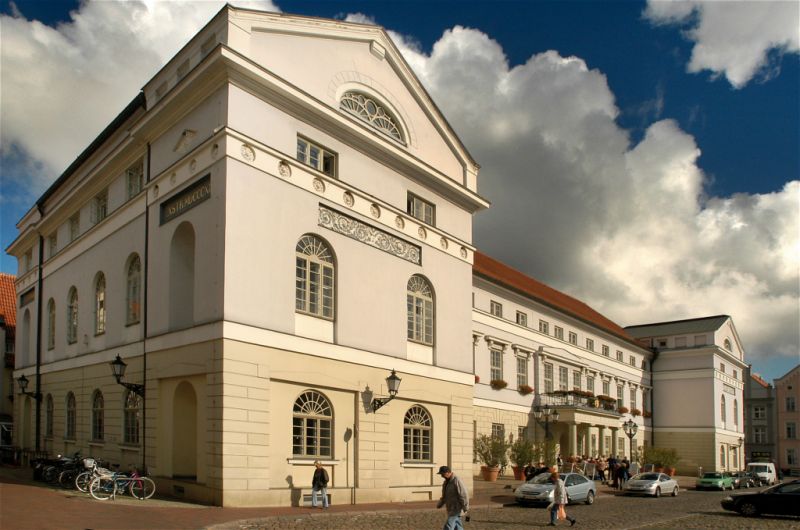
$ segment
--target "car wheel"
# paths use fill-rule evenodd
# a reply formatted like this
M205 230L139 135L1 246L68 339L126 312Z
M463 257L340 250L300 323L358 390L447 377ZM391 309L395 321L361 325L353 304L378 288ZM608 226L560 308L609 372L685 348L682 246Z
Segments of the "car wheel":
M654 493L654 497L658 498L659 497L661 496L661 491L660 487L657 487Z
M587 494L587 496L585 502L587 505L591 505L594 503L594 499L595 497L594 492L590 491Z
M758 515L758 509L754 504L749 502L745 502L740 505L739 510L742 515L750 517Z
M672 497L674 497L678 496L679 488L677 484L672 492Z

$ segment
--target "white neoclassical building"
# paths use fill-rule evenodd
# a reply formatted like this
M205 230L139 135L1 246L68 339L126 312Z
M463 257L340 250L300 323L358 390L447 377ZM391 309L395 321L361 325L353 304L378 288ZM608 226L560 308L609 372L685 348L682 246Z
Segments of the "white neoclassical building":
M550 405L561 412L551 434L563 454L631 454L621 423L632 420L639 428L633 444L694 443L694 439L676 436L669 401L657 388L681 383L738 388L729 375L695 381L695 371L660 375L668 356L661 345L640 342L638 331L623 328L584 304L476 251L472 243L472 214L490 205L478 193L478 167L382 28L369 25L225 7L143 87L142 91L52 185L18 223L18 235L7 251L18 258L15 379L27 379L27 392L14 399L15 445L57 454L77 451L146 469L163 493L226 506L302 505L308 499L314 460L320 459L329 472L332 503L353 503L433 499L439 496L438 466L449 465L471 486L474 436L485 433L542 437L542 426L532 418L533 405ZM696 428L730 449L734 430L714 419L716 404L707 404ZM731 354L710 345L701 352L740 368ZM112 361L128 368L118 385L110 370ZM399 392L389 392L392 373L401 378ZM741 348L734 330L730 336L741 362Z

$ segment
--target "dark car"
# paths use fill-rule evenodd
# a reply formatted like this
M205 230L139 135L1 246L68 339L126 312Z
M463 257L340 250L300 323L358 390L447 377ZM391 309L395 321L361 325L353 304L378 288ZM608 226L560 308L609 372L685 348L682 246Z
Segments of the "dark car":
M794 481L778 484L758 492L748 492L734 493L722 500L721 504L723 509L734 511L746 516L755 516L764 514L800 516L800 479Z
M731 473L735 488L739 489L746 488L755 487L760 485L760 479L755 474L748 472L742 471Z

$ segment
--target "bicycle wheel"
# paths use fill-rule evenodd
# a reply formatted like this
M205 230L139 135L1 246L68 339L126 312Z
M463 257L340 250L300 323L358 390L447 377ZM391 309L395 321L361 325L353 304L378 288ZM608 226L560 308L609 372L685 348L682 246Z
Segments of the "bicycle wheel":
M73 487L74 482L75 474L73 470L63 471L59 474L58 481L59 485L65 489L69 489Z
M51 483L57 481L59 474L59 470L53 466L49 466L44 469L42 477L45 482Z
M142 500L151 498L155 492L155 484L149 477L137 477L130 479L129 491L132 496L138 499Z
M115 495L117 486L114 478L107 476L99 476L92 480L90 484L89 490L92 497L98 500L107 500Z
M79 474L75 477L75 487L80 491L84 493L89 493L89 486L91 482L94 477L92 473L88 471L86 471Z

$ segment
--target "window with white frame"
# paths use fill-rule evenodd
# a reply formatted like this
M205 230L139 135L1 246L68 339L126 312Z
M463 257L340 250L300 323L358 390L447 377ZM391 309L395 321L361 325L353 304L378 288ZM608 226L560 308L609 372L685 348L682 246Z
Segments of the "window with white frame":
M516 323L519 325L527 327L527 314L523 312L517 310L516 315Z
M793 412L796 410L796 406L795 397L793 396L787 396L785 399L785 408L786 412Z
M297 160L331 177L336 178L336 154L302 137L297 137Z
M753 439L754 443L758 444L762 444L767 443L767 431L765 426L755 426L753 429Z
M582 384L582 375L580 371L576 370L574 371L573 372L573 390L581 390Z
M50 350L54 349L55 343L55 328L56 314L55 303L52 298L48 300L47 310L48 316L47 339L47 349Z
M126 170L127 198L130 200L141 192L143 184L143 159L140 159Z
M407 336L408 340L428 345L433 345L434 313L434 304L433 291L428 280L419 275L412 275L407 285Z
M76 440L76 400L74 394L70 390L66 397L66 407L65 430L64 438L68 440Z
M140 410L141 402L140 398L134 391L127 391L124 404L124 423L123 444L139 445L139 440Z
M490 376L491 380L503 380L503 373L502 350L493 347L490 351L490 363L491 361Z
M687 338L685 337L676 337L675 340L675 347L678 348L682 347L686 347L687 343Z
M102 393L98 390L96 390L93 395L92 402L92 415L91 419L92 439L94 441L104 441L104 428L105 424L104 419L104 399Z
M739 413L738 400L734 399L733 406L733 419L734 425L738 427L739 423Z
M785 426L786 438L792 440L797 438L796 423L794 422L786 422Z
M764 406L754 406L753 409L753 419L756 420L762 420L766 418L766 407Z
M432 423L431 418L427 410L418 405L413 405L406 413L404 419L404 462L430 462L432 453L431 449L432 445L431 441Z
M554 328L554 335L556 339L563 340L564 338L564 331L562 327L556 326Z
M494 316L501 318L502 318L503 312L502 308L502 304L499 303L495 301L490 301L490 313Z
M629 363L630 365L635 367L636 365L636 360L635 356L631 355L629 357Z
M553 392L554 388L554 384L553 377L554 375L553 364L549 363L544 363L544 387L545 393Z
M720 363L719 371L723 373L725 373L725 365L724 363Z
M407 213L417 219L428 225L435 226L435 205L432 203L421 198L420 197L409 192L407 198Z
M106 323L106 281L103 273L99 273L95 282L95 335L99 335L105 333Z
M527 356L517 356L516 360L517 368L517 389L528 384L528 360Z
M546 336L549 332L549 323L546 321L540 319L539 322L539 332L545 334Z
M638 408L637 405L637 392L635 388L631 388L629 389L630 399L630 407L631 409Z
M608 345L602 345L601 347L602 355L606 357L609 357L610 355L610 349Z
M616 359L619 361L623 361L624 355L622 351L621 350L617 350L616 353Z
M108 214L108 190L106 189L94 197L92 204L92 222L96 224L105 219Z
M576 333L574 332L569 332L568 337L571 344L577 345L578 341L578 338Z
M595 377L593 376L587 375L586 380L586 390L590 392L594 393L595 389Z
M623 386L618 384L616 393L617 401L617 408L623 407L624 405L624 401Z
M593 339L587 338L586 341L586 349L590 351L594 351L594 343Z
M23 262L23 271L26 272L30 271L33 267L33 249L31 248L26 251L24 255Z
M67 305L67 342L71 344L77 342L78 318L78 295L77 290L73 285L69 291Z
M45 438L53 438L54 428L53 430L54 410L54 401L52 395L48 394L45 401L46 402L45 429Z
M48 253L49 257L53 257L57 253L58 249L58 239L57 232L54 232L48 236Z
M334 259L330 248L319 238L313 235L307 234L300 239L296 246L296 283L295 287L296 299L296 311L314 316L330 319L334 319Z
M492 423L491 432L491 436L498 439L505 440L505 429L504 424L496 423Z
M403 136L398 125L398 121L387 108L372 97L362 93L353 91L349 91L344 93L340 101L340 109L344 110L370 125L378 131L399 142L403 142Z
M694 336L694 345L697 346L702 346L707 344L707 340L706 335L698 335Z
M559 390L568 390L568 368L561 366L559 369Z
M80 215L81 214L77 213L70 217L69 222L69 228L70 242L78 238L80 234Z
M302 393L295 401L293 407L293 432L292 437L293 455L297 457L332 457L332 435L333 413L329 400L322 394L311 389Z
M126 322L128 325L140 322L141 292L141 262L138 255L134 255L130 261L126 273L126 301L127 309Z
M603 395L609 396L611 395L610 390L610 381L606 380L603 380L602 385L603 391Z

